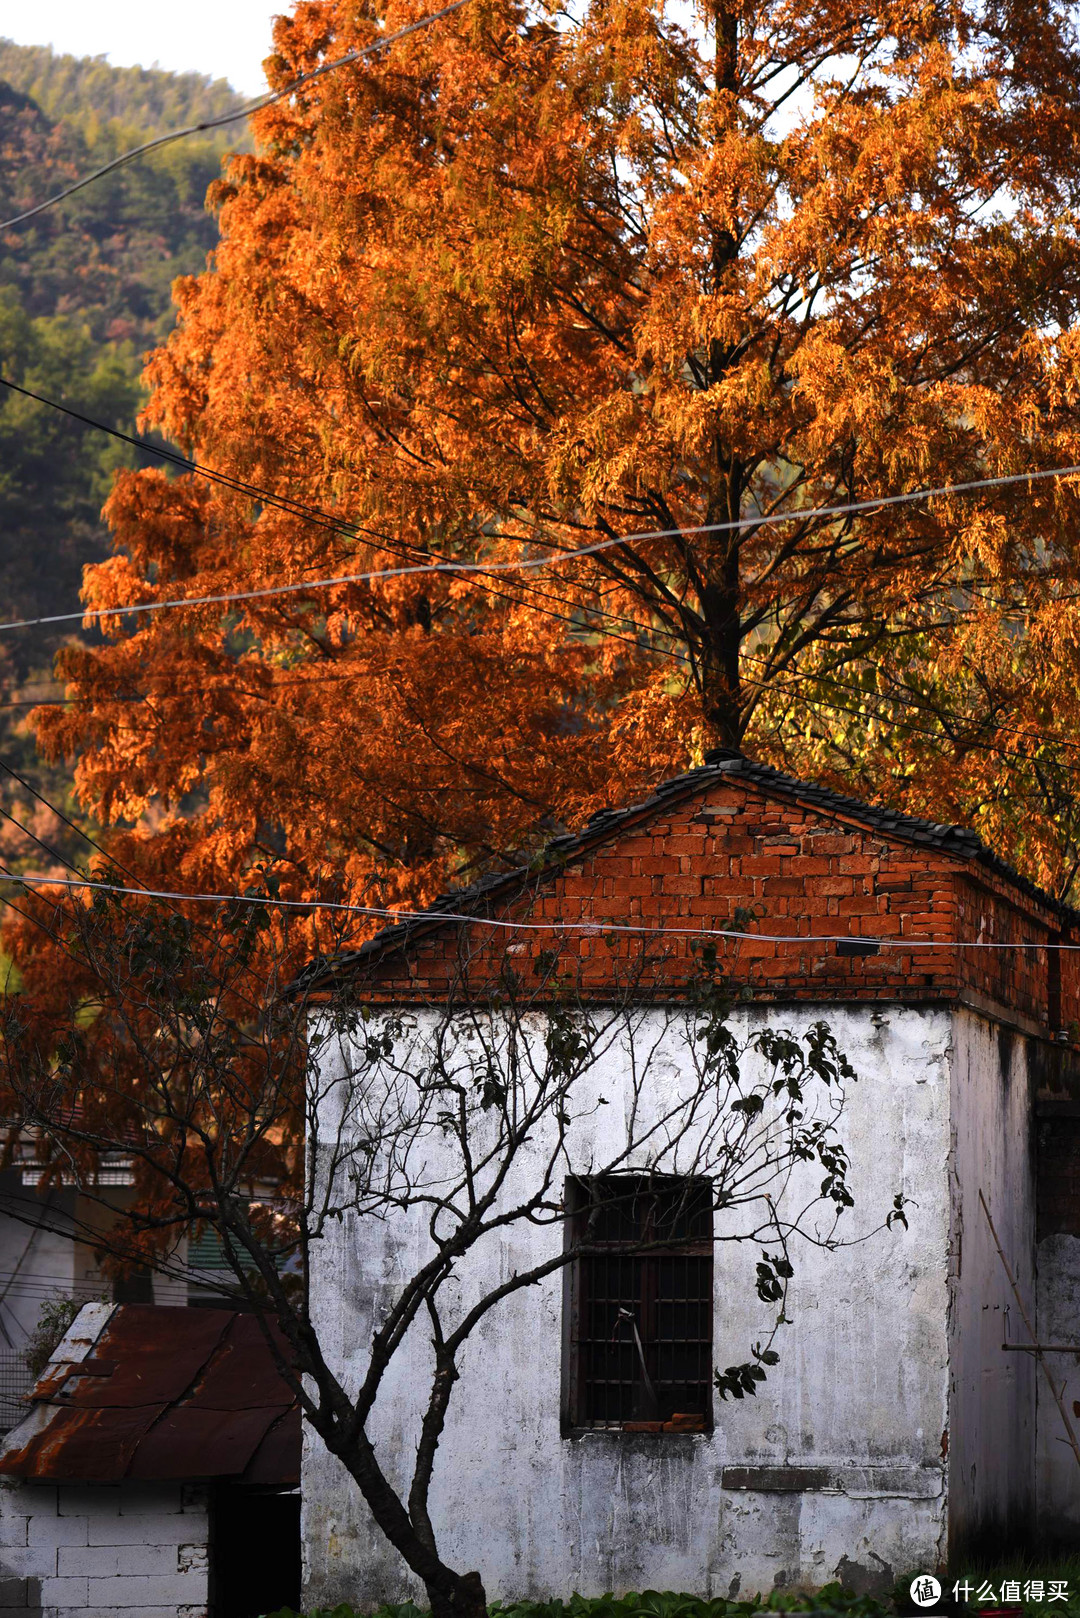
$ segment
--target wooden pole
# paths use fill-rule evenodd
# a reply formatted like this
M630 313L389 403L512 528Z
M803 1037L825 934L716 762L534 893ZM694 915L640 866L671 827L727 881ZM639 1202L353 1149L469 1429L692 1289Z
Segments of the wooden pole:
M1037 1354L1047 1382L1060 1413L1075 1458L1080 1467L1080 1446L1062 1395L1039 1348L1036 1334L1028 1314L1017 1282L998 1237L990 1211L983 1193L980 1187L979 1200L985 1214L993 1240L1013 1293L1022 1319L1031 1339L1031 1347Z

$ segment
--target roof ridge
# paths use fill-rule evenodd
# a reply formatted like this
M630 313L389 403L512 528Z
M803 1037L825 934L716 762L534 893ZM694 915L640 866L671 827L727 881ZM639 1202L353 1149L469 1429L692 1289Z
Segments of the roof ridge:
M457 912L532 873L541 874L563 867L576 853L608 839L613 831L630 819L664 806L675 795L728 778L742 779L761 788L797 798L833 814L843 814L890 835L897 835L983 865L1031 898L1067 919L1080 923L1080 913L1021 874L985 844L971 827L927 820L887 806L879 806L793 776L729 747L707 751L701 764L660 781L644 799L616 808L598 809L579 830L561 832L549 839L531 862L514 864L504 871L486 873L465 886L443 890L421 913L384 927L356 949L328 959L313 961L307 971L319 975L337 964L368 959L392 944L404 945L413 931L439 921L443 914Z

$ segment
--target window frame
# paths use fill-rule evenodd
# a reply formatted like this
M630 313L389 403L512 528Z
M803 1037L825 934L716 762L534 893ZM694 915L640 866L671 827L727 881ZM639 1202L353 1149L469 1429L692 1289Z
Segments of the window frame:
M566 1249L574 1253L564 1270L561 1428L565 1437L589 1434L687 1433L710 1434L714 1427L713 1362L715 1335L715 1232L713 1228L712 1181L705 1175L655 1175L630 1171L606 1175L568 1175L564 1189ZM584 1335L583 1318L587 1305L587 1264L590 1259L621 1257L640 1260L645 1267L643 1281L637 1284L643 1355L655 1368L657 1348L663 1340L656 1337L656 1271L659 1260L688 1257L706 1261L705 1282L698 1291L681 1301L703 1305L708 1327L703 1409L700 1426L674 1425L656 1412L656 1419L623 1418L614 1422L585 1418L588 1379L585 1367L589 1344L600 1340ZM708 1236L674 1238L653 1243L591 1240L583 1230L586 1212L594 1206L591 1189L597 1182L625 1181L628 1187L653 1185L659 1188L679 1185L707 1191L710 1227Z

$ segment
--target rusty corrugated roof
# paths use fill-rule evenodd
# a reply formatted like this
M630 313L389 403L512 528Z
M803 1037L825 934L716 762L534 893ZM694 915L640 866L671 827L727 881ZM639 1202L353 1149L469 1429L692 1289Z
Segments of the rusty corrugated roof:
M225 1477L266 1486L295 1487L300 1479L300 1411L254 1316L218 1310L119 1304L110 1310L92 1304L84 1308L31 1395L31 1412L8 1436L0 1451L0 1475L45 1481L115 1482L125 1478L158 1481Z

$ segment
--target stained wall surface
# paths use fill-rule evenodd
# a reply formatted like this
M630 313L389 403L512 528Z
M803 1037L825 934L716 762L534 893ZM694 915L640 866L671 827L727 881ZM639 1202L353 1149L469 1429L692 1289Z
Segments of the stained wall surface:
M943 1440L949 1459L950 1549L954 1556L981 1553L1023 1541L1035 1527L1036 1366L1033 1355L1002 1346L1030 1342L1002 1257L1012 1271L1029 1317L1035 1324L1035 1151L1030 1043L1025 1037L960 1009L955 1017L950 1164L950 1423Z
M490 1599L653 1587L723 1594L826 1582L837 1575L861 1588L884 1585L901 1572L943 1562L947 1535L951 1211L956 1175L950 1113L957 1034L951 1009L869 1005L779 1005L738 1012L733 1026L803 1029L824 1014L858 1073L844 1122L856 1207L844 1217L851 1237L880 1224L898 1190L911 1198L910 1225L831 1252L799 1247L787 1325L776 1342L782 1358L754 1399L716 1404L714 1431L702 1434L565 1433L561 1422L564 1286L558 1274L511 1297L489 1316L466 1350L436 1466L432 1516L450 1564L483 1570ZM317 1323L348 1386L364 1375L372 1333L396 1288L426 1253L421 1223L403 1217L390 1222L343 1220L319 1246L315 1276ZM307 1602L313 1606L348 1599L362 1606L419 1594L417 1584L374 1527L344 1470L309 1440L303 1486ZM431 1371L430 1328L417 1327L394 1363L376 1403L373 1428L381 1463L401 1483L418 1441L417 1392ZM718 1364L740 1362L767 1331L774 1308L760 1303L752 1287L758 1250L717 1243L714 1344ZM594 1077L608 1103L573 1137L571 1169L583 1173L608 1160L625 1138L630 1080L625 1054L612 1050ZM476 1250L460 1270L460 1304L561 1244L559 1228L512 1227ZM658 1007L643 1014L638 1049L659 1038L659 1084L676 1090L688 1056ZM970 1089L986 1081L972 1035L965 1034ZM424 1152L428 1172L439 1174L439 1144L433 1135Z

